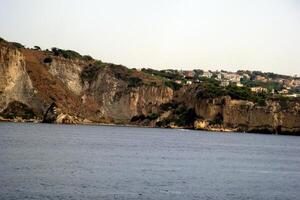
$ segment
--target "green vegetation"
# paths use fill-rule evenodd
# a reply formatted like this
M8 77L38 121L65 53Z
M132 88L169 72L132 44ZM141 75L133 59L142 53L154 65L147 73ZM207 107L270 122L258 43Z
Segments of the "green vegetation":
M298 86L299 87L291 88L290 91L292 93L298 93L299 95L300 91L300 87Z
M38 46L34 46L34 50L40 50L42 49Z
M19 43L15 42L11 42L11 44L15 47L20 49L21 48L25 48L25 46Z
M128 82L128 87L137 87L142 85L143 83L142 79L141 79L137 77L129 77Z
M154 120L158 118L159 116L159 114L157 113L151 113L150 115L145 118L147 118L151 120Z
M54 47L51 49L55 56L61 56L67 59L81 59L82 57L79 53L72 50L65 50Z
M296 103L300 102L300 97L292 97L284 96L280 94L279 95L273 96L271 99L274 101L278 102L282 110L288 110L286 109L290 108L290 103L294 102L298 102Z
M197 90L197 98L200 99L214 98L228 95L229 96L233 99L244 100L246 100L254 102L261 106L265 105L265 101L271 96L267 93L255 93L251 91L249 87L239 87L235 85L230 85L225 88L220 86L219 82L213 79L202 79L201 83L198 85Z
M161 121L156 122L156 126L159 127L166 127L171 123L175 121L175 118L171 117L164 119Z
M129 79L131 72L132 74L132 70L130 70L124 66L123 65L109 64L111 63L105 65L109 66L107 67L110 69L117 79L125 81L128 81L128 77Z
M110 63L105 63L100 60L94 61L96 62L91 63L83 69L81 73L81 77L83 81L85 80L90 81L94 79L98 74L99 70L106 68L109 73L113 75L117 79L127 82L128 87L136 87L140 86L144 84L142 79L132 74L134 70L126 68L126 67L122 65L118 65Z
M1 113L0 116L6 119L13 119L17 117L15 113L4 113L6 114Z
M226 94L226 90L222 87L221 87L219 82L214 79L204 78L202 78L201 80L200 78L201 84L198 85L197 90L197 98L199 99L214 98L227 95Z
M180 89L182 86L182 85L177 83L173 81L166 81L164 82L165 86L169 87L174 90L175 90L175 91Z
M175 124L178 126L192 126L197 117L194 109L190 108L191 109L186 109L184 106L182 110L181 108L181 112L177 112L177 116L178 116L175 120Z
M253 81L253 78L259 75L265 77L269 79L276 79L280 78L285 79L291 78L290 76L277 74L270 72L269 72L253 71L251 74L251 78Z
M94 65L91 64L85 67L84 68L81 73L81 78L83 81L87 81L89 82L93 80L97 75L101 67L95 63L94 64Z
M52 62L52 58L51 57L47 57L44 59L44 63L51 63Z
M176 109L178 107L178 103L174 102L168 102L160 105L160 109L163 111L168 111L169 110Z
M283 85L277 82L271 81L265 82L253 80L242 78L241 79L241 84L242 84L247 87L261 87L266 88L270 91L274 89L276 91L282 90L283 89Z
M14 102L10 102L7 106L0 114L0 116L1 116L8 119L13 119L17 117L20 117L24 119L31 119L35 117L35 115L32 109L25 104L22 103L17 101L12 101Z
M160 115L157 113L151 113L150 115L146 116L143 114L135 116L131 118L131 122L134 122L148 120L153 120L157 119Z
M234 99L245 100L253 100L254 96L254 93L251 92L250 88L246 87L238 87L234 85L230 85L226 87L226 91L227 95L228 95L232 98Z
M81 57L83 58L82 59L86 61L92 61L94 59L89 55L85 55Z
M181 74L176 70L170 70L172 69L166 70L156 70L148 68L146 69L147 68L142 68L141 71L148 74L160 77L160 78L164 78L172 80L181 80L183 78Z
M162 127L166 127L173 123L178 126L183 127L189 127L193 126L193 124L197 117L194 109L192 108L189 109L182 105L182 106L177 107L176 110L174 110L172 115L171 116L156 123L156 126Z
M0 42L6 42L6 40L4 40L4 39L0 37Z
M254 93L247 87L238 87L233 85L229 85L226 89L227 95L234 99L245 100L251 101L256 103L261 106L265 106L266 105L266 101L269 97L270 95L267 93L262 92L260 93Z
M146 119L145 115L142 114L142 115L133 116L131 119L131 122L142 121Z
M199 76L203 75L204 71L199 69L196 69L192 71L196 72L195 73L195 77L199 77Z

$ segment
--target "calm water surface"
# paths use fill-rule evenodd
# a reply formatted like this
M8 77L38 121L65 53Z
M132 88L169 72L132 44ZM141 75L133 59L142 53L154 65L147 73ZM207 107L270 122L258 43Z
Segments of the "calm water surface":
M0 123L0 199L161 199L165 200L200 199L300 199L300 137L251 134L225 134L178 130L119 127L67 125L33 124Z

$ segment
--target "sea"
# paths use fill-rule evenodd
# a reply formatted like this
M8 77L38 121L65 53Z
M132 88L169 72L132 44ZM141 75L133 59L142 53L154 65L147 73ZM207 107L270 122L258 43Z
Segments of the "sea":
M0 200L52 199L67 200L87 199L128 200L174 200L197 199L212 200L216 199L235 200L277 200L300 199L300 137L279 135L236 133L223 133L174 129L146 128L110 126L39 124L30 123L12 123L0 122Z

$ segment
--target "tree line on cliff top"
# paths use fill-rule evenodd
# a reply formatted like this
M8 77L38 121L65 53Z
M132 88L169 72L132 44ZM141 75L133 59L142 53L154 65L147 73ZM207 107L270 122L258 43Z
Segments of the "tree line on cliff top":
M223 96L229 96L234 99L251 101L257 103L262 106L265 105L265 101L270 97L269 93L264 92L256 93L252 92L250 88L248 87L239 87L233 84L231 84L226 87L224 87L220 86L220 82L214 79L205 78L201 79L201 83L197 85L196 92L197 90L196 95L198 99L202 99L215 98Z

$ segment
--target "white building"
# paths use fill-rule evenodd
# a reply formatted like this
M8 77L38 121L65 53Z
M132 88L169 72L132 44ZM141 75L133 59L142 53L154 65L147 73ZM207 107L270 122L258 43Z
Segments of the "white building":
M224 73L222 74L224 78L225 79L226 79L230 81L231 82L237 83L241 81L239 80L243 77L238 74L232 73Z
M211 78L213 74L209 71L204 71L202 76L204 77Z
M230 84L229 81L225 80L223 81L221 81L220 85L223 87L225 87L229 85Z
M251 87L251 91L256 93L267 92L268 91L267 88L259 87Z
M192 81L188 80L186 83L189 85L193 84L192 83Z

